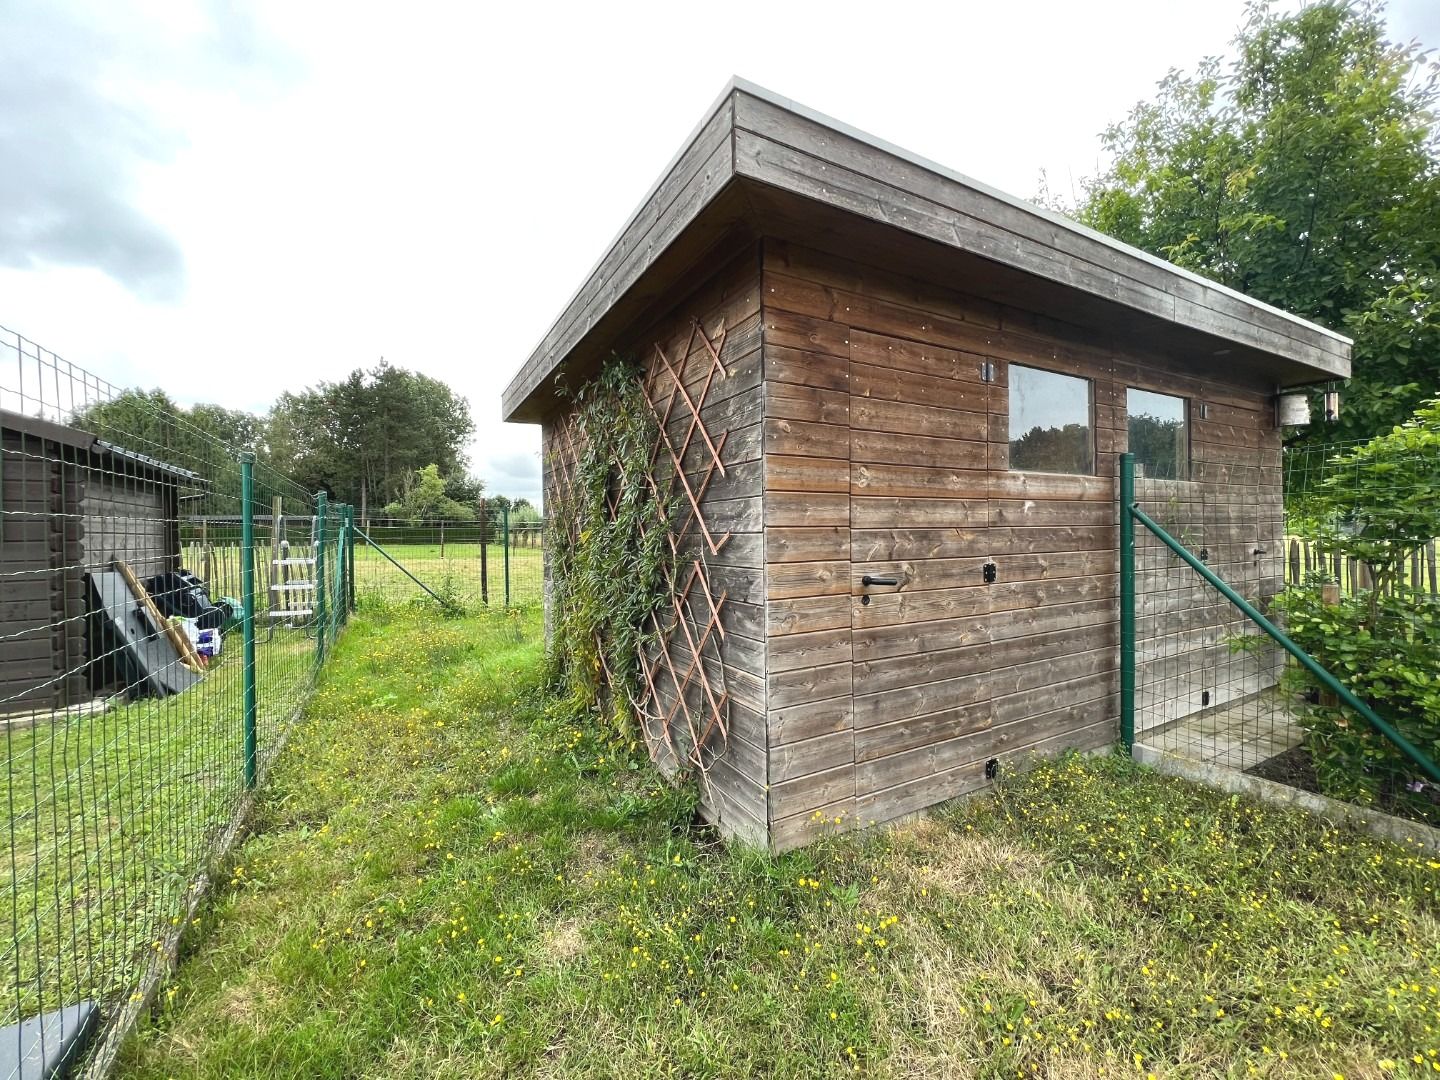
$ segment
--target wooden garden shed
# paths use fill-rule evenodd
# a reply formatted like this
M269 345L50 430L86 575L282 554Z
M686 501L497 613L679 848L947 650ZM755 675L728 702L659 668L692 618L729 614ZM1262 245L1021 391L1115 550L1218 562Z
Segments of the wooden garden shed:
M195 473L110 443L83 429L0 409L0 715L65 708L90 700L90 660L87 638L89 599L85 575L122 559L142 578L180 567L179 488L206 485Z
M657 761L674 768L678 753L659 727L685 714L720 714L725 738L706 758L705 812L725 832L784 849L832 828L890 820L981 787L1014 754L1103 746L1118 739L1117 456L1132 442L1147 476L1172 482L1177 501L1201 498L1236 507L1209 557L1219 573L1245 579L1257 596L1280 588L1282 519L1278 391L1347 377L1350 341L736 79L727 87L510 384L503 398L504 419L543 425L547 504L567 476L567 395L614 353L636 358L667 436L657 454L681 462L687 503L684 557L695 564L653 667L655 706L646 727Z

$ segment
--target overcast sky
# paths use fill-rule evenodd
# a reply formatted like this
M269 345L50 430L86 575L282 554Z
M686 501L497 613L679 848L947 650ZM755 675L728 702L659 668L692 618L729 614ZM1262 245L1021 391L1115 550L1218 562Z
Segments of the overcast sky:
M3 0L0 28L0 322L119 385L161 386L177 398L262 411L276 394L386 360L446 380L469 399L478 427L470 458L493 492L538 497L538 428L499 423L499 393L732 73L1003 189L1033 197L1042 168L1060 193L1098 167L1098 132L1151 90L1168 69L1223 50L1242 18L1241 0L986 3L644 4L225 3L220 0ZM1440 45L1440 2L1403 0L1391 5L1392 36Z

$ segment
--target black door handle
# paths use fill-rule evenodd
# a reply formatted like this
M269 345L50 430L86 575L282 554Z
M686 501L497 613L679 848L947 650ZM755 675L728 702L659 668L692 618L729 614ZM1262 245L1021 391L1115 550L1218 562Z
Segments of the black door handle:
M877 577L867 574L862 577L862 585L867 587L872 586L895 586L899 584L898 579L893 577Z

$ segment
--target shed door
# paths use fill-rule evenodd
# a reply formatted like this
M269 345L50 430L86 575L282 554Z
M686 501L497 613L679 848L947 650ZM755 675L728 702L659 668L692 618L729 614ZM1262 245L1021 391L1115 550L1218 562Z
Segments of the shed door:
M984 569L990 560L989 493L990 385L983 381L982 361L973 355L857 330L851 332L851 518L852 624L856 810L858 821L881 820L921 808L983 783L985 757L980 746L990 725L990 591ZM865 584L865 577L895 580L896 584Z

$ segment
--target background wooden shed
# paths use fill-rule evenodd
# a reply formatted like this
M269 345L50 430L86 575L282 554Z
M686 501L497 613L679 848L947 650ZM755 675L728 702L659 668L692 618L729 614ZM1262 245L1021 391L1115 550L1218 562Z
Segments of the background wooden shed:
M63 708L89 700L90 693L87 647L87 571L109 567L116 559L128 562L141 579L180 567L179 498L181 486L201 483L191 472L101 440L92 433L70 426L0 410L0 714Z
M829 828L889 820L985 785L989 764L1020 752L1101 746L1118 738L1117 461L1130 432L1127 402L1143 391L1182 403L1184 473L1173 480L1177 517L1199 502L1210 508L1216 571L1259 597L1280 589L1282 520L1277 390L1348 376L1349 341L737 80L727 88L505 392L505 419L543 424L548 492L564 477L565 404L556 388L584 380L612 353L634 356L653 373L652 400L664 396L675 369L713 439L723 433L723 470L703 490L704 515L724 544L702 553L712 587L722 593L724 637L705 660L725 687L729 736L709 770L704 810L726 832L785 849ZM1044 410L1050 375L1084 385L1083 422L1063 436L1082 458L1047 472L1060 450L1012 463L1019 386ZM1195 649L1216 648L1214 629L1180 614L1156 632L1179 635ZM702 476L706 449L692 442L684 465ZM1180 589L1166 599L1182 614L1189 601ZM669 414L677 437L692 417Z

